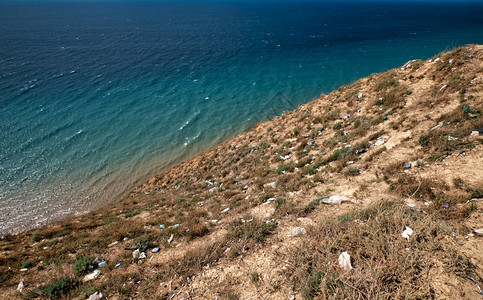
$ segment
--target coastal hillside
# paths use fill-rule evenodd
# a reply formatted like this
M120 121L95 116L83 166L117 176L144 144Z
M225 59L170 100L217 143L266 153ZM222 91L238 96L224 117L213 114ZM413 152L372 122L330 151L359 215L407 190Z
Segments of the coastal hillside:
M409 299L483 299L483 45L470 45L437 55L427 61L413 60L396 69L364 78L312 101L275 119L259 124L251 130L207 152L162 173L140 186L116 205L20 234L7 236L0 240L0 294L3 299L59 298L64 299Z

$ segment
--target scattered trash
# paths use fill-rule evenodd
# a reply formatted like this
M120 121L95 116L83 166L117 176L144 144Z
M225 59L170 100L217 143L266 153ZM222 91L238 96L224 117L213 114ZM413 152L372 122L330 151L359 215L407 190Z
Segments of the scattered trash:
M262 186L265 187L276 188L276 182L272 182L268 183L266 183Z
M99 300L103 297L102 293L96 292L94 294L90 295L91 296L87 299L90 300Z
M22 281L21 280L17 287L17 291L21 293L22 293L25 286L24 287L24 282Z
M107 264L107 261L102 261L98 263L98 266L99 268Z
M349 119L351 115L349 114L347 114L345 118L348 119Z
M410 162L405 162L404 164L404 168L409 169L413 166L412 165Z
M87 282L95 279L100 275L101 271L97 269L98 270L93 271L93 272L86 275L82 280L83 282Z
M385 116L384 115L383 120L387 120L388 118L389 117Z
M31 290L32 292L39 296L43 296L44 292L40 289L36 287L33 287Z
M282 160L286 160L290 158L292 156L289 154L285 156L280 155L280 157Z
M406 238L409 242L409 237L413 234L413 230L410 228L406 226L404 231L402 233L402 237Z
M348 197L337 195L333 195L328 198L324 198L320 199L320 202L326 204L340 204L343 202L351 202L351 201Z
M228 207L224 209L220 212L222 213L225 213L229 211L230 209L230 207Z
M443 209L445 209L449 208L449 203L445 203L444 205L443 203Z
M305 229L306 228L300 227L297 227L293 228L289 234L289 237L294 237L305 234L307 233Z
M440 122L439 124L431 128L430 131L436 130L436 129L440 128L443 124L443 122Z
M354 161L347 161L346 164L349 165L354 164Z
M141 252L139 256L139 259L145 259L146 257L146 256L145 252Z
M483 236L483 228L478 228L480 229L475 229L473 230L475 234L479 236Z
M160 248L158 247L156 247L152 249L152 253L156 253L160 251Z
M362 148L358 149L354 152L357 154L361 154L367 152L367 149L365 148Z
M362 92L361 94L360 92L357 96L358 99L361 99L363 96Z
M468 278L475 283L481 295L482 294L483 296L483 291L480 287L476 281L470 274L466 274L467 278Z
M28 268L23 268L19 270L21 271L19 272L24 272L28 271Z
M295 296L294 295L290 295L289 298L289 300L294 300L295 298Z
M117 242L119 241L115 241L111 243L107 246L110 247L111 247L119 243Z
M133 251L132 254L132 255L134 259L138 259L140 255L140 253L139 249L137 249Z
M179 227L180 225L181 224L177 224L169 226L169 228L175 229Z
M343 251L345 252L342 252L338 259L340 267L346 270L347 271L351 270L352 268L350 260L350 256L347 251Z
M160 224L159 227L160 229L164 229L165 228L165 224Z
M379 140L378 138L374 144L375 146L379 146L384 144L385 142L386 141L382 138L379 138Z
M210 189L209 188L208 192L213 193L213 192L217 191L217 187L214 187Z
M270 202L274 201L277 199L274 197L269 198L267 199L267 203Z
M243 189L245 190L249 188L253 183L254 182L248 182L244 187Z
M171 234L171 235L167 242L168 242L169 245L173 240L174 236L174 235L175 234Z
M424 205L428 207L429 206L432 204L432 201L427 201L423 203L425 204Z
M443 85L440 89L440 91L441 91L447 87L447 85Z
M120 262L116 263L117 264L113 267L116 268L117 268L121 266L121 262Z

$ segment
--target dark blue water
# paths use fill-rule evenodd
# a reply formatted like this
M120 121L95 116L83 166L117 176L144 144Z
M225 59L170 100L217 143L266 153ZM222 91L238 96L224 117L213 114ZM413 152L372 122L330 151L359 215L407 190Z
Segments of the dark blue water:
M53 4L0 4L0 234L32 227L67 215L86 211L103 204L121 199L136 185L165 168L200 153L256 124L364 76L399 66L414 58L428 58L441 51L468 43L483 43L483 3L426 3L398 4L370 3L214 3L171 3L131 4L127 3Z

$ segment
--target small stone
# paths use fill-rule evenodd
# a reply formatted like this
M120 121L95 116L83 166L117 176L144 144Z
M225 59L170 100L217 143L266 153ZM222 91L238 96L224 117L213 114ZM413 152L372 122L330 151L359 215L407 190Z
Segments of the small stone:
M95 279L100 275L101 271L100 270L97 270L93 271L94 272L88 274L84 277L82 281L85 282L87 282Z

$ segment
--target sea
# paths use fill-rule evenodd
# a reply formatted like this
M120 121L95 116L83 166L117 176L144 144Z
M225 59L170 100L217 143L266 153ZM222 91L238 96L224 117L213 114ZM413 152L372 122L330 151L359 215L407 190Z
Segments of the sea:
M470 43L483 43L483 1L436 2L360 1L249 1L89 2L12 2L0 2L0 235L16 233L67 217L76 215L123 200L135 187L163 170L206 151L265 121L365 76L400 66L411 59L427 59L440 52Z

